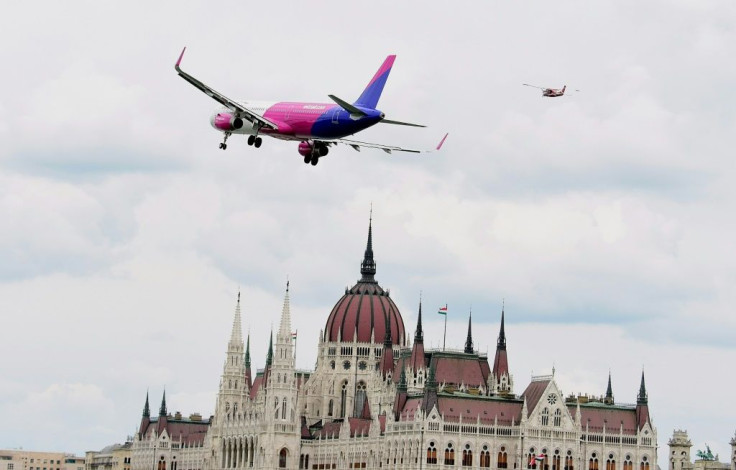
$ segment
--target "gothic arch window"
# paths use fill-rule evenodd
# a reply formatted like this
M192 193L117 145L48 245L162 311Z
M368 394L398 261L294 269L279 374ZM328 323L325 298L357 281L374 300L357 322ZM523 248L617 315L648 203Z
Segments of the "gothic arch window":
M463 452L462 462L462 466L466 466L468 467L472 466L473 462L473 455L472 450L469 444L466 444L464 449Z
M328 405L328 416L332 418L333 414L334 400L330 399Z
M158 469L156 470L166 470L166 461L164 457L165 456L161 456L159 461L158 464Z
M560 409L557 409L554 414L554 426L560 426L561 424L561 418L562 418Z
M437 449L434 442L435 441L431 441L427 449L427 464L437 464Z
M549 425L549 409L545 407L542 411L541 418L542 425L545 426Z
M589 460L589 469L587 470L598 470L598 463L597 454L594 452Z
M566 454L565 461L565 465L564 470L574 470L574 466L573 462L572 451L568 450Z
M535 450L533 447L529 449L527 467L529 469L535 469L537 468L537 464Z
M285 396L282 400L281 414L281 418L284 419L286 419L286 409L287 401L286 403L286 398Z
M340 415L341 418L345 418L346 414L347 398L347 381L342 382L341 392Z
M616 470L616 462L614 458L613 454L609 454L608 458L606 462L606 470Z
M232 381L230 378L229 383L229 388L232 389Z
M366 397L366 385L364 381L360 381L357 386L356 391L356 395L355 416L359 416L363 409L365 403Z
M507 453L505 447L506 446L502 446L497 456L497 468L500 469L506 469L507 467Z
M631 457L630 455L626 455L623 466L623 470L633 470L633 462L631 461Z
M490 453L487 445L483 445L482 450L480 454L480 467L483 468L490 468Z
M280 398L276 397L274 399L274 405L275 413L274 417L277 418L278 418L279 414L279 399Z
M561 470L560 465L561 460L560 453L559 449L556 449L552 458L552 470Z
M286 468L287 464L287 461L288 451L286 448L282 448L279 453L279 468Z
M446 449L445 448L444 461L444 465L454 465L455 461L455 451L452 443L448 443Z
M640 464L640 470L649 470L650 466L647 456L643 456L641 461Z

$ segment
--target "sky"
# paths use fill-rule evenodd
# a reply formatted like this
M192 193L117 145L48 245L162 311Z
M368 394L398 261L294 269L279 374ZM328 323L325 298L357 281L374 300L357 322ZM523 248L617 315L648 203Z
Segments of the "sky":
M299 369L314 367L318 334L334 304L359 277L371 204L377 278L400 308L408 332L414 332L420 291L425 311L425 342L441 345L443 322L433 309L448 304L447 347L462 347L471 308L476 347L493 355L501 309L505 305L510 369L520 394L534 375L554 373L563 393L604 394L609 370L617 402L634 403L643 369L662 458L674 429L687 429L696 450L708 444L727 461L736 424L733 402L736 324L735 188L736 106L736 3L710 0L463 2L376 1L368 8L345 2L321 1L287 4L280 8L246 2L117 2L103 1L17 2L4 8L0 24L0 316L0 447L81 453L123 441L137 430L147 390L155 410L165 388L170 412L212 414L238 292L242 292L243 326L250 335L254 365L264 367L268 333L278 321L288 276ZM391 119L425 123L426 129L379 125L360 134L360 140L430 149L449 131L442 152L416 155L336 147L315 167L304 164L295 144L266 138L257 150L235 135L220 151L221 135L208 125L217 104L177 76L172 66L186 45L182 68L230 97L246 99L326 101L328 93L353 101L388 54L398 56L378 106ZM563 98L547 99L521 83L573 89Z

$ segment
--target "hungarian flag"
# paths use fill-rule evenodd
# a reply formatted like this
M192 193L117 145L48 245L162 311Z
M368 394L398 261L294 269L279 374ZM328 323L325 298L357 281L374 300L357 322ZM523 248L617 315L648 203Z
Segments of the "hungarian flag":
M292 332L291 335L292 340L296 340L297 339L297 335L298 331L296 332Z
M447 315L447 309L448 311L447 303L444 307L440 307L438 311L438 314L443 315Z
M545 460L545 456L544 454L540 454L536 456L535 459L537 462L541 462Z

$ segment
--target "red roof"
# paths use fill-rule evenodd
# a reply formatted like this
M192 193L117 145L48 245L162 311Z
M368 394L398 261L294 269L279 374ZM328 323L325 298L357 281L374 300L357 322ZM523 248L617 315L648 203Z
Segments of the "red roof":
M385 325L387 316L390 323L392 343L396 345L405 345L405 332L403 320L398 309L390 297L377 283L360 281L337 302L329 316L325 327L324 340L330 342L336 342L340 340L344 342L353 342L357 328L357 342L368 342L383 343L386 329Z
M189 445L196 444L202 444L209 426L209 420L196 421L186 420L178 420L167 417L163 427L173 441L178 441ZM143 434L147 437L151 432L157 431L158 423L158 419L153 417Z
M347 418L350 426L350 437L363 436L368 436L370 430L371 424L371 419L358 418Z
M252 386L250 390L250 398L253 400L256 396L258 391L262 384L263 380L263 376L258 374L256 378L253 382Z
M497 420L498 424L503 425L519 424L521 418L522 402L515 400L508 400L482 396L461 395L447 396L441 394L438 398L438 410L446 421L459 421L461 416L463 421L474 422L479 418L482 424L492 424ZM401 414L401 420L413 419L416 412L421 407L422 397L411 397L405 404Z
M600 403L594 404L581 404L581 426L583 430L587 429L592 432L602 432L605 425L607 432L618 433L623 423L623 434L635 435L637 431L637 422L636 409L620 407L613 405L607 405ZM568 405L568 409L573 417L576 412L576 405Z
M536 406L547 387L550 381L548 380L539 380L537 381L533 381L527 386L526 390L522 393L521 397L526 398L527 404L527 411L529 415Z
M441 355L433 355L432 360L436 369L435 374L435 378L438 383L454 384L458 385L463 384L470 387L487 386L487 373L488 369L486 360L473 355L456 354L451 356ZM486 362L486 367L481 366L483 362Z
M495 376L498 377L505 374L509 375L509 371L507 353L506 349L502 349L498 348L495 355L494 362L493 371Z

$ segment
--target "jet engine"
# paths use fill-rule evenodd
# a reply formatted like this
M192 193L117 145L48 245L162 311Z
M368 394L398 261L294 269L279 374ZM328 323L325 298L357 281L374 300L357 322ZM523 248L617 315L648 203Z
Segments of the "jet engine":
M211 122L212 126L222 131L233 131L242 128L244 123L242 119L233 115L229 113L218 113L212 116Z
M329 150L327 146L321 143L314 144L306 141L299 142L298 150L299 154L305 157L314 155L315 154L320 157L327 155Z

